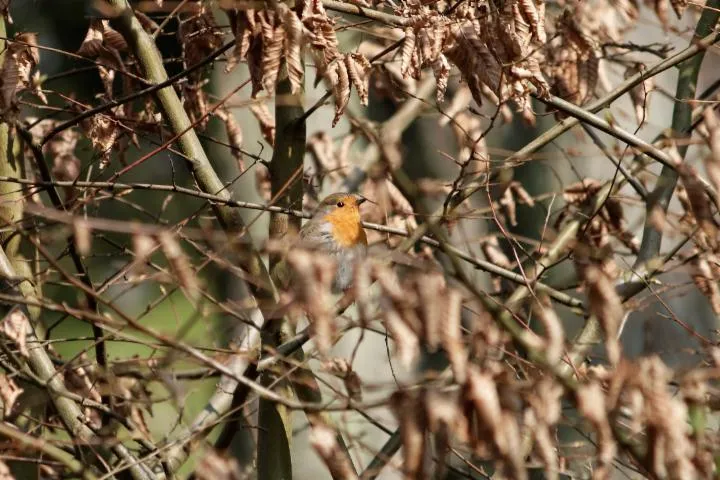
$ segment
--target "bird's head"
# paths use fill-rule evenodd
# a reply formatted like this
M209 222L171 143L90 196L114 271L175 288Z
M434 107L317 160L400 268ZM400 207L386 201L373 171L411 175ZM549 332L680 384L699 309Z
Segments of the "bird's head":
M359 206L368 199L358 194L340 193L335 193L328 196L322 200L316 209L313 215L313 220L329 222L332 226L332 233L334 238L341 247L351 247L360 243L367 244L367 239L361 224L361 219Z

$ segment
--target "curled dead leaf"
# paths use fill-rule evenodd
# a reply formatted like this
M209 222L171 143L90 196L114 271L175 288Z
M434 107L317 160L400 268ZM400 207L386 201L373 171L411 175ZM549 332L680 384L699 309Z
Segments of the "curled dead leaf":
M29 351L27 342L27 338L33 331L32 327L26 314L19 308L14 308L4 317L0 323L0 332L9 339L14 342L20 354L25 358L29 358Z
M17 400L23 392L24 390L18 386L12 378L5 375L0 375L0 399L3 405L3 412L4 418L8 418L11 414Z

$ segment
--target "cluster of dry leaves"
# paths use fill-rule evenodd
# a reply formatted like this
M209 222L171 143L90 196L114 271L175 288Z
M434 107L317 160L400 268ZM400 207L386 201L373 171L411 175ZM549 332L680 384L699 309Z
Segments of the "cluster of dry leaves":
M568 459L557 437L557 428L565 424L564 411L570 401L595 435L596 455L591 465L593 478L612 478L619 459L627 459L634 467L653 478L709 478L714 474L715 435L701 423L689 425L688 418L706 410L715 395L710 384L720 376L720 352L712 349L704 365L685 373L674 373L657 356L630 361L622 357L615 339L623 310L607 268L610 262L592 258L586 250L577 265L589 298L591 312L599 317L606 332L609 367L579 366L578 381L550 373L562 362L566 346L562 324L546 297L532 313L543 323L544 337L536 337L529 333L526 342L534 351L533 356L542 351L549 371L509 353L515 351L512 338L501 330L491 314L462 289L447 285L440 271L419 271L400 277L391 269L371 259L359 267L353 290L363 326L378 320L388 329L399 362L410 367L422 351L434 352L441 347L448 357L450 375L429 375L421 385L397 389L390 402L397 419L403 450L402 470L406 478L421 478L446 472L454 455L471 456L477 461L493 462L505 478L528 479L527 465L540 465L551 480L567 469ZM323 423L312 426L311 443L332 472L343 478L356 478L337 444L335 428ZM324 352L337 338L329 311L307 297L298 298L313 318L316 340ZM327 361L325 369L344 379L349 398L359 401L362 384L346 360L335 358ZM379 301L370 301L370 283L379 283ZM305 280L314 284L326 275L306 272ZM578 258L584 253L576 249Z
M333 125L340 119L349 101L351 84L355 88L363 104L367 104L369 87L368 82L371 65L367 58L361 54L340 52L333 21L327 14L321 2L312 0L296 3L295 12L282 2L273 9L226 10L231 22L231 27L237 43L235 49L226 66L226 71L230 71L241 61L247 62L252 82L252 96L264 90L270 95L275 93L278 78L288 78L293 95L304 89L304 71L303 51L306 47L313 60L316 70L316 81L324 78L332 89L335 97L336 114Z

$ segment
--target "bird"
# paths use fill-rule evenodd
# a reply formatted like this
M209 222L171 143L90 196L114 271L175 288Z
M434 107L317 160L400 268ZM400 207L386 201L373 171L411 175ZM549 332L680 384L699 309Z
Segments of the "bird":
M363 227L359 208L367 199L357 193L332 193L322 200L312 214L312 218L302 226L299 233L298 247L321 252L330 256L335 260L337 269L332 284L332 293L345 292L351 286L355 269L355 265L367 256L367 237ZM276 265L272 272L273 280L277 282L281 288L287 288L292 280L292 274L286 261L282 260Z

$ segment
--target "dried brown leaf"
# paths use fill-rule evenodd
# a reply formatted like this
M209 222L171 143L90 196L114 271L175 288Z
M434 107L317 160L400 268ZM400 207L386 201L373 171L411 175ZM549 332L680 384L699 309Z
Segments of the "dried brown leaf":
M430 352L435 352L440 345L442 330L444 327L443 322L446 298L445 280L443 274L439 272L420 274L415 277L415 287L418 297L423 300L419 304L420 319L423 327L423 339L425 344Z
M482 430L477 436L476 440L481 443L485 441L491 442L492 447L503 460L504 466L510 478L525 479L527 475L522 457L522 449L520 445L520 436L517 422L509 412L504 412L502 408L499 394L498 385L490 374L481 371L473 366L468 369L468 377L464 393L467 402L472 405L478 420L478 428Z
M481 243L481 248L487 260L494 264L503 268L512 269L512 264L509 259L500 247L496 236L489 237Z
M163 253L167 259L173 273L173 278L184 291L190 300L196 300L200 293L200 289L198 279L186 254L173 234L169 232L161 232L157 238L158 242Z
M258 94L263 88L263 77L264 73L263 68L263 46L261 37L258 34L251 42L246 56L248 69L250 74L252 90L251 91L251 97L256 98Z
M353 369L351 364L346 359L335 357L323 363L322 366L323 370L334 375L343 380L347 392L350 399L354 401L362 401L362 383L357 373Z
M224 34L215 21L215 17L211 8L203 4L197 11L187 16L180 17L177 33L177 38L182 48L183 54L181 58L186 69L198 64L222 46ZM195 71L187 78L192 86L196 86L204 77L204 71ZM146 22L145 28L150 32L156 31L158 25L148 17L144 15ZM142 22L142 17L138 15L138 19Z
M350 77L345 63L339 60L337 60L329 66L327 71L328 73L327 78L331 79L330 82L333 87L335 102L335 115L332 124L333 128L337 124L345 110L350 98Z
M333 315L331 291L336 270L336 262L328 256L300 249L293 249L288 253L287 261L299 281L293 285L298 296L298 300L304 307L311 322L313 337L320 354L324 356L329 354L334 342L335 325L333 321Z
M2 401L3 407L4 418L8 418L12 414L12 410L17 400L23 392L24 390L18 386L12 378L4 374L0 376L0 400Z
M401 49L400 73L404 76L418 76L411 68L412 64L412 57L415 52L416 35L414 29L411 27L407 27L404 32L404 36Z
M312 155L318 175L326 175L333 180L338 181L342 176L344 166L340 161L335 151L333 140L325 131L320 131L310 136L307 142L307 149Z
M7 464L4 461L0 460L0 480L16 480ZM7 15L7 16L9 20L9 15ZM53 472L48 472L51 473L55 473ZM11 23L13 22L8 22Z
M272 194L271 181L269 169L263 164L256 164L255 169L256 189L258 194L262 199L266 201L270 201Z
M1 83L0 88L0 97L2 104L0 107L5 110L15 107L17 103L17 95L32 86L31 78L33 71L39 62L39 52L37 46L37 34L33 33L18 33L14 37L12 42L9 42L0 74Z
M11 0L0 0L0 15L1 15L7 20L8 24L12 25L13 23L12 16L11 18L9 10L10 8Z
M512 226L517 226L516 204L515 199L513 195L512 190L508 188L504 191L502 196L499 202L502 207L509 222Z
M262 80L265 90L270 94L275 92L276 86L281 64L285 39L285 31L282 24L276 25L273 18L264 10L259 17L262 30L262 43L263 41L261 66L262 70Z
M104 25L102 20L97 19L93 19L90 23L88 31L81 45L76 52L78 55L88 57L96 57L100 55L103 49L103 35Z
M542 324L544 330L545 344L544 353L548 362L554 364L560 361L564 351L565 333L562 322L554 309L549 297L543 295L538 298L539 301L533 304L533 311Z
M334 479L347 480L357 479L358 478L346 454L337 441L337 434L334 429L322 423L317 423L312 426L310 434L310 443L325 463L330 473Z
M225 72L229 74L242 60L246 60L254 34L255 26L254 18L255 14L254 10L250 9L242 11L238 11L234 9L224 10L228 16L232 32L235 37L236 45L232 52L229 56L225 68Z
M302 61L302 43L303 27L302 23L295 13L283 3L280 3L280 10L286 35L284 45L285 58L291 87L291 92L294 94L299 92L302 88L304 76L304 67Z
M693 281L701 293L707 297L709 301L714 313L720 314L720 287L718 287L718 279L712 270L707 259L700 255L693 257L692 263L693 269L691 274Z
M598 383L594 382L589 384L581 386L576 393L579 412L593 425L597 433L598 455L598 465L594 472L594 478L608 479L613 460L616 452L616 448L608 418L605 400L605 394Z
M568 203L580 205L586 202L599 191L602 185L599 181L591 178L585 178L580 182L574 183L566 187L563 192L563 198Z
M345 61L347 70L352 84L355 88L360 99L361 105L367 106L369 98L369 80L372 67L369 61L364 55L356 53L345 54Z
M212 449L207 449L199 456L198 463L194 472L197 480L239 480L247 477L242 474L237 460L233 457Z
M87 136L91 141L93 148L100 154L101 160L99 167L103 171L110 163L113 150L115 148L119 133L117 121L107 115L102 114L98 114L80 123L81 124Z
M241 128L235 119L233 113L225 109L216 109L216 114L225 125L226 132L231 153L236 160L241 173L245 171L246 168L242 151L243 143L243 133Z
M27 343L27 336L33 333L33 329L26 314L20 308L14 308L4 317L0 323L0 332L15 343L20 354L25 358L29 358L29 351Z
M433 64L433 72L436 79L437 86L436 87L436 99L437 103L442 103L444 100L449 78L451 67L447 59L444 55L439 55L437 60Z
M80 218L73 221L73 235L78 252L82 255L87 255L91 252L92 240L92 231L88 223Z
M615 289L610 277L600 266L585 253L585 247L576 249L576 267L588 296L590 313L595 316L602 326L605 334L605 341L608 358L611 364L615 365L620 361L621 349L618 339L618 333L625 314L621 299Z
M670 0L670 3L674 11L678 18L682 18L683 14L689 3L689 0Z
M561 401L563 393L563 388L549 377L544 377L535 383L528 396L528 401L530 408L526 413L526 421L535 438L535 447L539 452L545 466L548 479L553 478L557 479L558 463L557 451L551 430L561 420L562 406Z
M426 453L425 432L427 421L425 410L422 405L423 401L418 394L408 392L396 391L391 398L391 407L398 420L403 451L403 468L406 478L424 478L424 458Z
M462 336L461 314L462 310L462 296L460 292L454 289L448 289L446 297L446 313L445 322L441 331L441 339L442 345L448 357L455 380L459 384L464 384L467 376L467 353L463 347Z
M648 113L650 94L654 89L654 82L653 77L649 77L642 82L631 89L629 93L634 107L637 122L640 124L648 119ZM636 64L626 69L625 74L625 78L628 78L642 71L643 65L641 64Z
M711 250L716 250L719 236L718 227L713 214L713 208L707 194L695 168L685 163L681 163L676 167L685 190L691 213L695 221L705 235L704 241Z
M265 102L258 102L250 105L249 109L258 121L263 138L271 145L274 145L276 128L275 125L275 121L270 111Z
M715 112L713 108L706 108L703 113L703 124L708 134L707 138L710 149L710 155L706 157L704 162L706 171L711 182L717 191L720 191L720 120Z
M145 272L147 261L155 250L157 249L158 245L157 241L153 238L147 235L141 234L132 235L132 243L134 256L133 265L131 271L134 275L141 275Z
M535 205L535 201L525 189L523 185L518 181L513 181L509 183L509 188L519 200L521 204L524 204L531 207Z
M419 356L420 352L420 343L417 334L403 319L399 312L391 307L383 308L381 315L384 323L394 342L397 356L399 357L401 365L407 369L410 369Z

